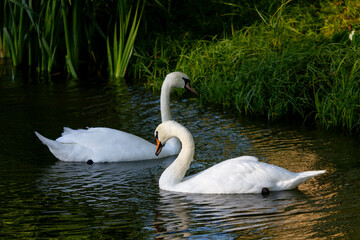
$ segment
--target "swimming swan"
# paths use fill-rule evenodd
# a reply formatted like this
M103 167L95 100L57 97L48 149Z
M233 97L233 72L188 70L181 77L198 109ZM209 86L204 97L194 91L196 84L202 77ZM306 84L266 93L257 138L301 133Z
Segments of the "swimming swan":
M326 170L294 173L277 166L258 161L257 157L248 156L244 156L227 160L213 166L196 174L184 178L186 172L193 158L195 148L193 138L191 134L185 127L174 121L167 121L160 124L155 131L155 135L157 146L155 154L159 155L165 142L169 139L175 137L179 139L182 144L182 148L179 154L172 164L163 172L159 180L159 185L160 189L170 191L189 193L220 194L251 193L261 193L265 190L273 191L277 191L293 189L310 178L324 173Z
M55 140L51 140L35 132L36 136L41 140L43 144L47 145L52 154L60 160L64 161L81 162L86 162L90 160L93 162L106 162L129 161L141 160L159 158L178 154L181 148L179 141L175 138L170 140L170 144L167 144L164 153L156 157L154 155L155 145L143 139L132 134L110 128L100 127L74 130L65 127L61 137ZM160 104L161 115L162 121L171 120L170 103L170 92L175 87L184 88L196 94L190 85L190 80L186 74L179 72L174 72L167 75L162 85L161 91Z

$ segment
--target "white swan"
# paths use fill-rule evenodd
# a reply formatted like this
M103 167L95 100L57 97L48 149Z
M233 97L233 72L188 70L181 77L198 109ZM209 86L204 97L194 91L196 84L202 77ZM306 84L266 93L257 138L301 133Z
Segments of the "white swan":
M60 160L64 161L83 162L91 161L94 162L106 162L129 161L141 160L159 158L178 154L181 148L178 139L175 138L170 140L170 144L167 144L164 153L156 157L154 155L155 145L143 139L132 134L110 128L100 127L74 130L65 127L61 137L55 140L51 140L35 132L36 136L41 140L43 144L47 145L52 154ZM162 85L160 101L161 115L162 121L171 120L170 103L170 92L175 87L184 88L196 94L190 85L190 80L186 74L179 72L174 72L167 75Z
M294 173L277 166L258 161L257 157L248 156L244 156L227 160L213 166L192 176L184 177L187 170L193 158L195 148L193 138L191 134L185 127L174 121L167 121L160 124L155 131L155 135L157 146L155 154L158 155L161 151L164 143L169 139L175 137L179 139L182 144L182 148L178 156L174 161L162 174L159 180L159 187L163 190L190 193L223 194L246 193L262 193L262 191L276 191L293 189L310 178L322 174L326 170Z

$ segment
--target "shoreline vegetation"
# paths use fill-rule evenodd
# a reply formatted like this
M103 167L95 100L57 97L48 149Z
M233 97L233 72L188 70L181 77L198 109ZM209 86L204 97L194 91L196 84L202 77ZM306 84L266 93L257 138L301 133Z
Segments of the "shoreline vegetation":
M360 11L360 2L347 0L303 1L261 1L255 4L250 0L239 3L235 0L189 1L138 1L132 5L130 1L86 1L82 5L76 1L55 0L36 6L30 1L5 0L0 7L1 14L0 54L11 58L14 66L29 66L49 75L64 71L74 78L80 78L81 70L92 71L104 76L122 77L143 80L149 89L158 91L166 74L173 71L182 71L191 77L193 86L198 90L200 104L217 106L245 115L266 118L271 122L292 118L299 119L306 124L316 124L325 128L341 129L350 134L360 133ZM121 65L119 73L114 72Z

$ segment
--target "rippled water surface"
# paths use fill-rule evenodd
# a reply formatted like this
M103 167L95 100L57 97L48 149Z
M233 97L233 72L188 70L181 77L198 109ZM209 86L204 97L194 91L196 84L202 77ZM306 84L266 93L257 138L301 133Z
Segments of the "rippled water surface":
M0 66L0 239L80 238L149 239L244 239L360 239L360 142L358 137L347 137L342 134L306 129L295 124L282 124L270 125L265 122L243 119L236 116L200 106L194 97L186 93L182 98L172 97L172 116L191 131L196 143L196 157L187 173L195 173L226 159L242 155L255 155L263 161L281 166L292 171L301 171L326 169L327 173L308 181L296 190L270 193L267 197L257 194L217 195L181 194L158 190L158 180L164 168L173 161L174 157L158 160L151 160L128 163L108 163L88 165L84 163L59 162L34 135L35 130L50 138L57 138L61 134L63 126L78 128L105 126L133 133L153 142L153 132L160 119L158 95L146 90L140 85L128 86L124 83L113 84L102 80L91 80L87 82L63 80L35 81L17 73L13 76L11 68L5 64Z

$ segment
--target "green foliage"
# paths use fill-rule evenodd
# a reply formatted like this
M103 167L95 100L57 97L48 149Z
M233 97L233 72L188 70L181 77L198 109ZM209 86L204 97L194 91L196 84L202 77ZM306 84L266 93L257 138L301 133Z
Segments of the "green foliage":
M67 55L65 56L67 68L73 77L73 78L77 78L76 72L79 66L79 41L80 33L79 35L80 27L79 28L80 20L80 11L81 7L79 1L74 1L71 7L67 8L67 3L66 5L65 0L61 0L61 9L64 27L65 39L66 49ZM71 19L71 24L68 23L67 18ZM71 5L71 2L68 3Z
M91 61L99 73L103 65L109 75L120 78L131 73L135 79L146 78L148 87L160 89L163 77L169 72L177 70L185 72L194 79L194 85L200 93L199 99L202 104L211 104L253 116L265 117L271 121L292 117L311 123L315 122L327 128L338 127L353 132L360 132L359 65L360 27L359 2L348 0L302 1L280 0L255 2L251 0L238 1L234 0L184 1L167 0L145 1L139 0L134 3L129 1L53 0L48 1L6 0L0 2L0 55L10 56L14 66L25 65L36 66L39 72L51 73L65 70L77 79L82 64L88 66Z
M110 75L116 78L124 78L128 64L131 56L132 56L135 40L138 30L141 18L143 7L142 6L139 13L140 0L137 3L135 10L133 14L132 8L127 1L123 1L118 1L117 7L119 15L118 18L119 20L115 22L115 24L112 37L110 34L107 37L107 50L109 71ZM113 40L110 44L110 39L111 37Z
M3 25L4 27L6 20L7 22L7 17L5 17L5 8L5 3L1 4L0 5L0 15L4 16L4 17L0 18L0 58L7 57L9 56L7 49L5 35L3 33Z
M20 0L19 2L15 1L9 1L5 0L2 4L1 8L4 12L9 11L9 14L4 15L3 25L2 27L3 33L9 53L11 57L14 66L17 66L21 64L23 60L25 45L26 40L28 39L28 35L26 31L27 25L24 19L24 9L21 5Z
M324 25L318 22L316 7L310 5L308 13L301 5L291 5L289 1L283 3L271 14L257 9L260 21L233 33L232 37L216 38L209 40L194 40L183 41L179 39L157 37L149 55L144 54L136 65L142 70L136 70L137 74L142 75L148 78L147 86L158 90L161 85L161 80L168 72L176 70L183 71L189 75L194 81L194 86L200 93L199 99L202 104L209 104L235 110L243 114L255 116L265 116L271 121L292 117L301 119L311 123L315 121L326 128L339 127L350 132L358 132L360 128L360 88L359 49L358 32L355 33L353 42L348 37L349 31L340 41L335 43L319 31Z
M339 127L353 131L360 131L360 68L359 64L360 54L358 50L359 45L351 44L350 47L344 46L340 44L337 44L323 50L328 53L327 57L327 61L329 61L329 73L323 84L318 87L315 97L316 117L318 122L327 127Z
M34 63L38 62L38 68L40 72L46 71L51 74L55 61L55 56L58 44L59 34L58 29L62 29L61 21L60 8L60 2L56 0L52 0L45 3L32 4L31 0L29 6L23 1L23 6L27 13L31 23L32 28L31 37L28 43L28 63L31 67Z
M117 53L112 56L114 68L110 67L110 75L114 74L117 77L124 76L131 56L144 5L140 6L140 0L132 11L131 1L100 1L96 2L89 0L84 1L74 0L51 0L47 1L17 0L5 0L0 2L0 25L1 29L0 40L0 53L3 58L8 52L14 66L25 66L36 67L39 72L46 72L51 74L55 71L61 71L65 69L74 78L78 78L81 63L85 63L90 60L97 64L97 59L103 59L104 51L110 50ZM106 36L111 37L114 41L109 41Z
M333 0L329 1L321 2L321 11L319 15L323 23L324 23L321 29L321 33L325 36L331 38L335 37L340 34L340 35L345 31L350 31L354 29L360 29L360 11L359 13L360 6L360 2L352 0Z

